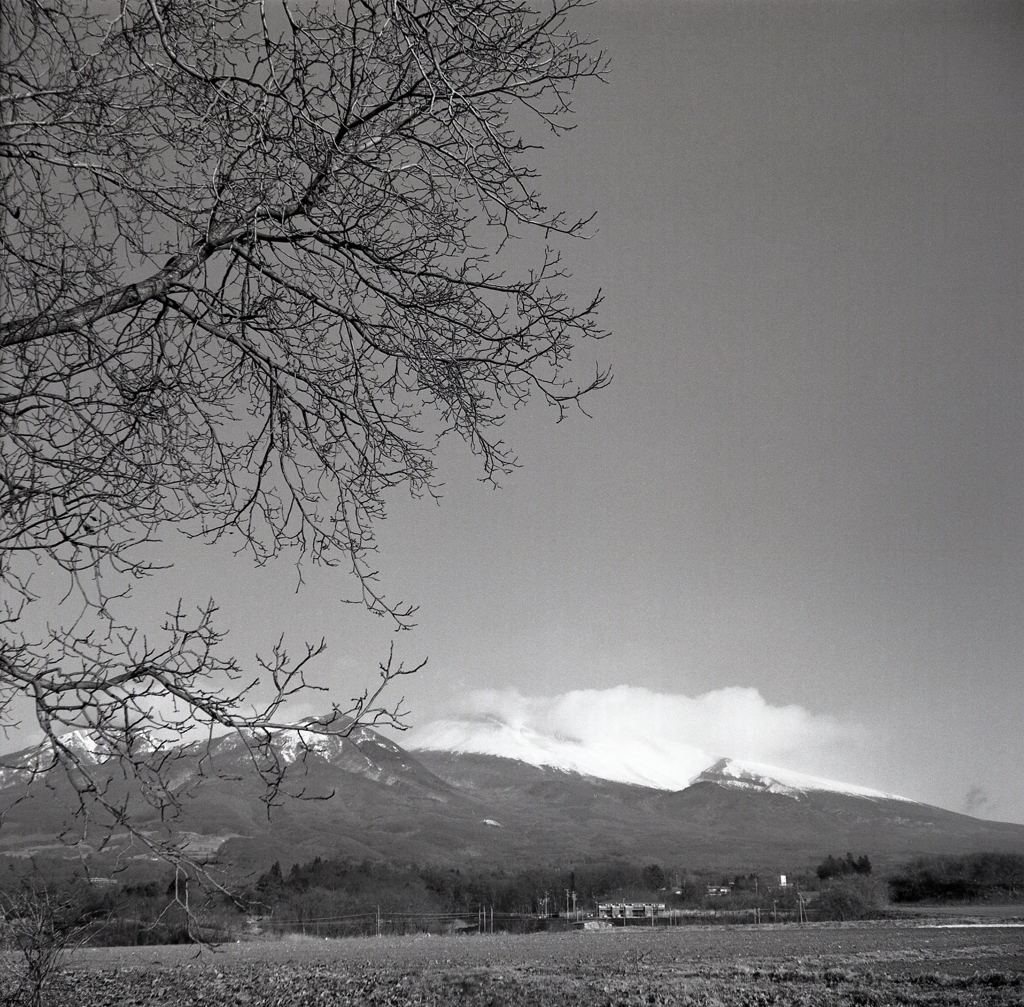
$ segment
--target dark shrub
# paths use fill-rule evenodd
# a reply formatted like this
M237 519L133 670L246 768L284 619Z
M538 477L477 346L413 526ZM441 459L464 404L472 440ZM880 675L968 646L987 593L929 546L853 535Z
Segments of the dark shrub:
M876 882L862 875L853 875L833 879L828 887L821 892L815 904L819 918L823 920L853 920L874 918L878 916L885 901L882 887Z

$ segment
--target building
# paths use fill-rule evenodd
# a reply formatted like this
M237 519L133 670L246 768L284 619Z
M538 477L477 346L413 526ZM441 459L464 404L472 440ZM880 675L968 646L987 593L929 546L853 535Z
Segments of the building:
M665 903L629 903L623 902L621 903L599 903L598 908L598 919L627 920L653 919L665 915Z

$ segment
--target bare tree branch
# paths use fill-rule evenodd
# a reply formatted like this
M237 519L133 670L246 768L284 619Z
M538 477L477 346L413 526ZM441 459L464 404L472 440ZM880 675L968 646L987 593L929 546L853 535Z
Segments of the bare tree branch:
M415 607L386 598L370 562L389 489L438 494L433 458L440 438L453 432L479 456L487 480L512 471L515 456L498 435L507 410L537 395L559 414L610 379L602 368L580 383L568 371L580 341L602 336L595 317L600 295L574 307L553 240L583 236L586 222L546 208L535 188L522 126L532 119L555 135L569 128L570 92L582 80L603 75L606 60L566 24L579 0L553 0L543 9L513 0L371 0L335 5L229 0L14 0L5 7L0 74L0 270L0 726L10 723L14 700L30 701L49 753L33 774L59 764L74 783L83 817L133 829L133 798L173 815L180 804L170 770L197 733L233 732L244 738L271 805L288 790L270 738L288 727L287 702L311 687L305 676L322 643L293 660L281 644L250 673L226 648L212 602L191 610L181 603L158 632L143 633L120 614L131 586L160 570L153 544L175 529L201 544L225 539L259 565L279 556L348 568L369 611L408 627ZM401 721L380 691L407 671L390 654L376 686L301 729L300 738ZM133 784L120 790L61 739L68 728L86 728ZM25 610L49 604L34 588L64 576L68 588L45 633L26 630ZM515 273L508 239L532 234L539 260L532 270Z

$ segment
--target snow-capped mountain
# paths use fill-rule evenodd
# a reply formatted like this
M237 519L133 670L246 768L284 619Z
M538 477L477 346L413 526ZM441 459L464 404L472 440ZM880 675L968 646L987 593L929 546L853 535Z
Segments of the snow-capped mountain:
M865 788L665 745L656 751L642 743L601 746L496 722L470 736L454 722L418 731L413 752L369 729L357 729L347 738L326 738L301 728L272 737L272 757L290 771L268 818L266 781L253 766L269 756L234 734L185 747L170 756L175 792L181 794L181 815L167 821L142 801L135 812L140 827L174 831L221 863L241 870L264 870L276 859L289 864L319 856L343 856L456 866L470 862L516 867L612 859L742 870L769 868L806 869L828 853L863 852L880 865L918 854L994 850L1024 852L1024 826L982 821ZM0 856L79 857L84 847L67 847L63 838L78 806L62 769L47 772L41 747L6 757L5 764L45 770L29 787L0 785ZM77 734L65 742L85 759L95 759L101 783L108 762L110 787L130 795L132 780L96 739ZM499 754L456 750L459 745L497 748Z
M47 771L54 766L56 761L53 744L48 738L38 745L6 756L0 756L0 789L19 783L26 783L39 773ZM75 761L84 766L99 766L116 756L115 746L97 732L87 729L77 729L65 733L59 737L59 743ZM140 732L133 737L132 744L133 754L145 757L155 752L158 746L147 732Z
M660 742L645 738L627 739L618 738L588 743L555 734L546 734L524 725L516 725L494 719L476 721L440 720L412 730L404 739L405 747L414 752L431 751L491 755L514 760L538 767L546 767L596 778L667 790L677 790L686 787L701 772L716 760L698 748L679 743Z
M489 755L601 779L672 791L682 790L701 781L734 788L760 791L797 797L812 791L824 791L876 799L907 800L892 794L866 787L753 762L718 757L686 743L641 737L580 740L541 732L529 727L489 718L482 720L439 720L411 731L405 746L413 752L441 752Z
M288 766L313 758L386 784L395 783L403 773L414 769L414 762L400 746L366 727L357 727L348 734L326 734L300 728L270 732L270 750L281 765ZM0 758L0 789L18 783L24 783L41 772L45 773L56 765L53 742L47 739L38 745ZM68 731L59 737L59 744L82 766L100 767L118 757L119 746L99 732L85 728ZM145 759L159 751L166 755L175 750L194 755L207 749L207 742L190 740L186 734L179 745L145 732L138 732L131 738L132 757ZM260 758L257 739L233 733L219 735L208 743L208 751L215 760L254 756ZM315 717L302 723L315 723Z
M419 764L403 748L369 728L357 727L348 734L325 734L300 728L276 731L271 733L271 747L276 757L284 766L321 761L329 766L390 786L417 775ZM246 740L235 733L218 738L210 747L214 758L238 756L246 751ZM304 723L316 723L314 717Z
M905 801L906 798L867 787L835 781L819 777L751 762L745 762L724 758L719 760L695 777L692 783L707 782L736 789L789 795L798 798L810 792L822 791L875 799Z

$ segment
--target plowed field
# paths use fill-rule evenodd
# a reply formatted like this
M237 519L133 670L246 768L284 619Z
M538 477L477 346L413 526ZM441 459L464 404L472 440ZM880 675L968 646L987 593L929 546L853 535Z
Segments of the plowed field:
M49 993L54 1007L211 1004L292 1007L369 1004L384 1007L525 1007L544 1004L553 1007L724 1007L850 1005L992 1005L1020 1007L1024 1002L1024 929L1007 927L925 928L901 923L756 927L720 927L551 934L391 938L303 939L235 944L213 950L184 947L84 949L74 953Z

